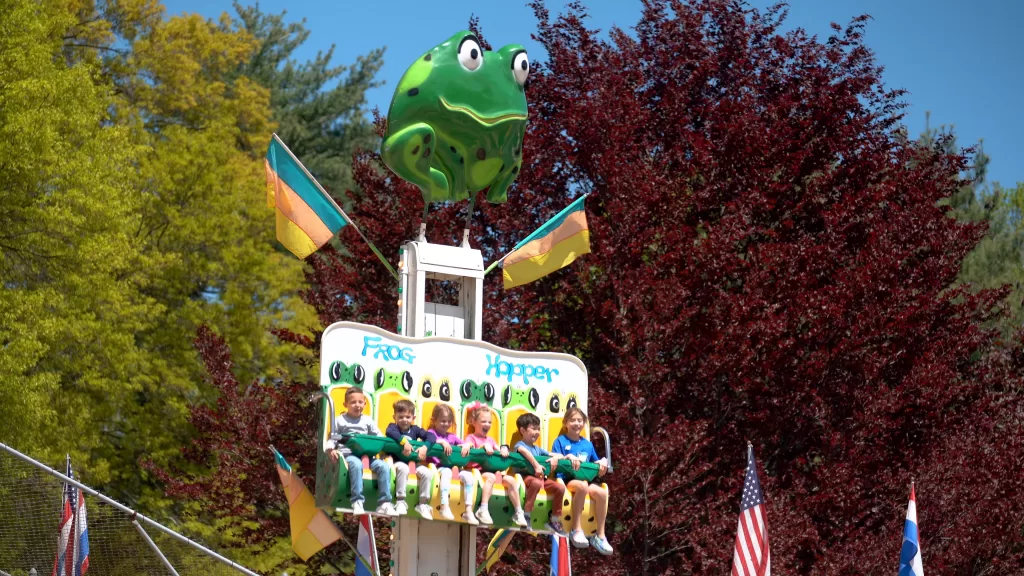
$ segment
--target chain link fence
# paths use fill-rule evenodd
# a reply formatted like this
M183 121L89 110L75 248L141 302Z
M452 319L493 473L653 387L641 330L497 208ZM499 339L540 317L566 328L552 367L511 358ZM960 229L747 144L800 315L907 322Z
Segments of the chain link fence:
M0 562L0 575L21 576L48 576L53 572L58 544L64 482L45 466L35 465L12 454L9 448L0 444ZM160 557L161 553L180 576L192 575L235 576L244 572L231 567L202 550L143 523L128 513L94 496L83 494L85 498L89 548L89 564L87 576L104 576L175 575ZM153 541L159 553L147 542L146 535Z

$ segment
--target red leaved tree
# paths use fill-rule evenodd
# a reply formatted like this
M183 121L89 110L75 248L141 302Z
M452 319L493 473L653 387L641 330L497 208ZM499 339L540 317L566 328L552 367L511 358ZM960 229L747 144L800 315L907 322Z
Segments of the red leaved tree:
M579 4L555 20L537 3L538 33L550 59L534 66L527 88L531 117L524 152L526 163L505 207L480 206L473 229L486 259L492 260L585 190L594 253L538 282L503 293L498 275L487 278L486 339L500 345L577 354L591 373L591 417L613 433L616 473L610 478L612 558L585 552L573 555L576 574L682 574L729 573L747 440L754 442L766 494L773 563L778 573L867 574L891 572L897 566L909 481L916 476L924 560L930 572L969 574L1024 571L1021 352L980 326L1000 309L1001 292L968 293L950 288L961 262L985 230L950 218L938 201L956 191L969 158L909 143L899 130L902 91L887 89L863 36L864 17L822 43L800 31L781 34L781 10L758 13L733 0L647 1L633 35L613 28L606 41L586 26ZM395 329L395 283L350 229L342 234L348 253L329 252L313 263L306 300L316 306L324 323L353 319ZM386 254L393 255L418 227L418 191L389 174L373 153L355 158L355 176L363 192L351 215ZM498 572L546 575L546 540L518 538ZM433 242L457 242L464 205L432 211L428 236ZM274 498L269 457L245 471L265 478L262 486L241 487L248 502ZM203 424L200 410L199 434L221 434L213 421Z

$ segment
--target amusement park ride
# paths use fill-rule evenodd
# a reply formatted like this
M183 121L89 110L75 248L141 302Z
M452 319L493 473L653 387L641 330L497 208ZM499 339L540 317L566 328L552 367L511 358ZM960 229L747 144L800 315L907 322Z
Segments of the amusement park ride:
M316 506L329 512L351 513L349 477L345 461L330 458L328 448L340 441L363 460L363 491L366 511L377 508L376 476L369 469L368 461L378 455L389 462L410 462L406 516L388 516L393 530L391 564L382 571L397 576L476 575L476 528L460 517L466 506L458 473L451 476L450 505L456 520L441 519L438 474L434 473L429 498L434 518L425 519L414 509L421 499L415 471L435 467L403 455L402 445L383 436L338 436L332 424L344 409L345 390L361 387L366 397L365 411L383 431L393 420L395 402L405 398L416 405L416 424L428 428L434 405L449 404L457 417L452 431L460 437L466 437L470 404L481 403L491 412L494 424L489 433L499 445L512 446L520 439L515 420L524 413L535 413L542 422L538 445L549 449L562 428L563 413L571 406L588 409L588 371L578 358L565 354L507 350L482 341L484 263L481 252L468 246L468 217L461 247L427 243L422 224L420 238L406 242L400 250L397 333L358 323L340 322L327 327L322 337L320 383L317 406L320 421L315 496ZM524 84L530 67L524 49L516 44L486 53L473 33L461 32L418 58L399 82L388 115L388 134L382 146L382 158L395 174L421 188L425 203L464 200L485 189L488 201L501 204L520 169L527 114ZM489 503L494 527L545 534L553 504L542 490L526 528L515 525L505 487L497 483ZM448 457L437 443L427 452L444 466L462 469L469 462L479 463L485 472L525 467L525 459L514 451L506 458L474 448L465 458L456 450ZM569 531L573 497L585 498L582 527L587 536L597 532L589 496L565 492L560 523ZM428 282L443 281L458 288L458 305L427 302ZM557 466L565 478L598 481L600 465L582 462L577 471L564 459ZM612 471L609 435L602 428L586 429L583 435L601 434L608 473ZM470 493L477 507L481 497L481 469L475 469ZM515 476L521 500L525 494L522 478Z

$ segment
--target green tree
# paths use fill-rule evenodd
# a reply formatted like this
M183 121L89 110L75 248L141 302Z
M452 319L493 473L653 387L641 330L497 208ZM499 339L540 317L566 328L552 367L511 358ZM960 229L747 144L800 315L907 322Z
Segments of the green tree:
M356 189L352 174L352 156L358 149L376 149L379 140L366 113L366 91L381 84L374 79L383 62L383 48L373 50L350 65L332 65L334 46L307 62L299 63L292 59L293 52L309 38L309 32L302 22L285 23L286 11L278 15L262 13L257 5L244 6L237 2L234 6L237 14L235 25L252 36L258 47L238 71L271 91L272 119L278 124L277 132L324 187L340 200L345 200L343 192Z
M90 63L69 63L62 57L63 39L76 20L59 4L29 0L0 0L0 279L0 439L42 457L56 459L67 450L78 458L100 449L121 433L117 425L140 388L133 374L145 356L135 336L157 325L166 308L145 293L151 286L147 270L152 264L137 240L143 197L132 183L131 168L139 153L127 128L104 122L112 99L108 86L96 81L96 70ZM91 468L96 477L106 477L108 462L95 461Z
M1009 339L1024 325L1024 183L1018 183L1014 188L1005 188L998 183L987 183L987 168L991 158L984 152L983 143L979 141L971 169L961 175L962 183L958 191L944 201L950 208L950 215L962 221L984 222L989 226L985 236L963 260L956 285L969 285L973 291L1003 288L1008 292L1003 304L1009 308L1009 314L997 318L991 324ZM957 153L958 146L951 127L941 126L936 129L927 124L930 116L926 115L926 127L918 142L923 147L939 149L947 153Z

